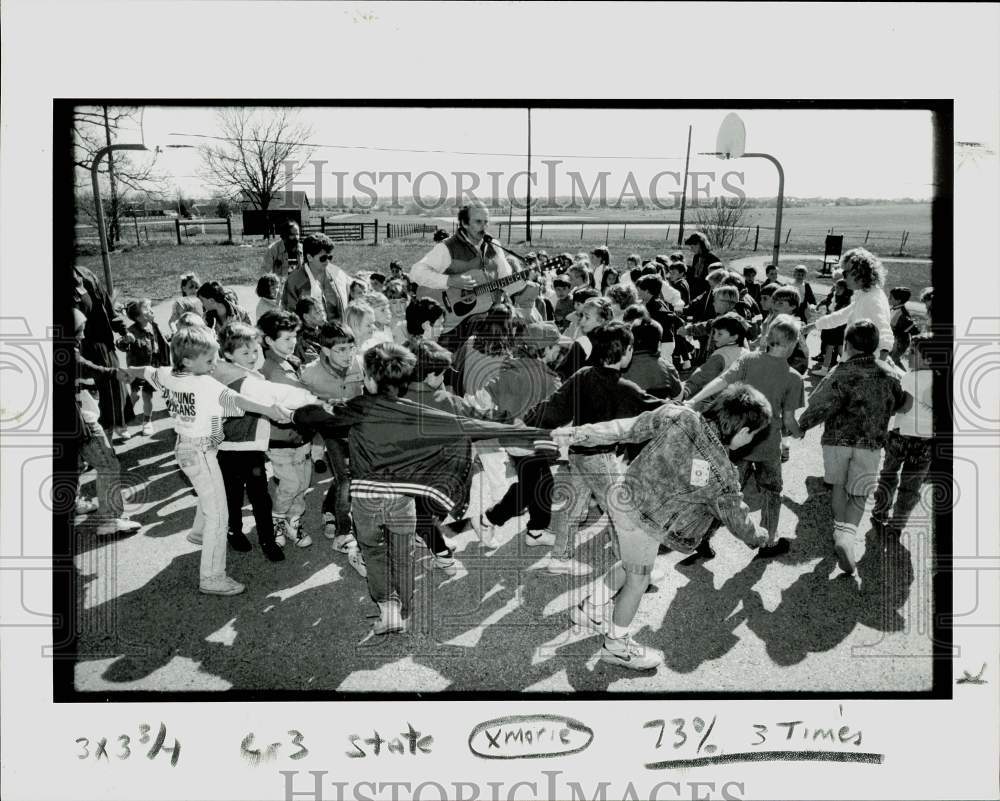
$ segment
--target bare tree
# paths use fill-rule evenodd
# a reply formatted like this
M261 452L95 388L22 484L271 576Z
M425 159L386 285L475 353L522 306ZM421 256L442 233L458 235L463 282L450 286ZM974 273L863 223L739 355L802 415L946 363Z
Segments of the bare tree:
M286 109L253 109L238 107L219 110L218 117L221 134L217 143L200 147L204 167L203 179L225 196L234 199L245 199L261 210L267 210L278 192L289 184L311 158L312 150L308 143L313 129L298 121L298 111Z
M699 230L703 231L717 250L730 249L737 243L738 237L744 235L748 229L744 219L747 211L746 200L742 198L730 199L718 198L715 204L709 207L699 207L697 212L696 219Z
M74 160L76 171L77 222L87 219L95 223L97 219L91 185L91 171L97 151L111 144L123 142L137 142L141 139L140 108L123 106L82 106L74 108ZM137 194L145 198L158 197L166 188L165 178L156 171L156 155L136 158L122 151L112 151L102 159L98 169L109 246L113 251L121 239L121 219L125 212L128 198Z

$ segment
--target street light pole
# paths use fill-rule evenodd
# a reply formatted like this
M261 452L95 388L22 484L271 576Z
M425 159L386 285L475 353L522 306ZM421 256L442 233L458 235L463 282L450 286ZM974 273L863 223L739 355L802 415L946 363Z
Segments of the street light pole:
M99 185L98 172L100 161L105 155L117 150L139 150L144 151L148 149L144 144L112 144L100 149L96 154L93 160L91 169L92 175L92 184L95 202L98 229L100 241L103 266L108 296L113 296L113 286L110 265L107 234L105 228L104 217Z

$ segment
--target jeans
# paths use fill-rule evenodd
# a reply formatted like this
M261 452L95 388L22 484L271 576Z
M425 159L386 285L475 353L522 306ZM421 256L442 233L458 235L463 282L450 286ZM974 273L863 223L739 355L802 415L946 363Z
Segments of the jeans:
M265 455L262 451L218 451L218 462L224 482L228 512L228 522L229 532L234 535L242 534L242 512L244 492L249 499L255 521L258 541L262 545L276 541L272 516L272 504L268 489Z
M219 579L225 575L226 555L226 532L228 521L225 486L217 458L217 450L206 439L186 438L178 436L175 453L178 464L191 483L195 491L203 522L200 570L201 580Z
M416 533L425 543L431 552L440 556L452 556L452 551L446 542L438 527L440 510L430 501L423 497L419 496L414 499L415 505L415 519Z
M511 484L502 498L485 513L490 523L497 526L502 525L512 518L520 515L527 508L529 515L527 529L532 530L548 529L551 521L552 498L554 481L549 463L549 457L535 454L524 456L510 456L516 471L516 481Z
M80 454L96 471L96 497L98 504L98 513L101 518L110 520L122 517L124 513L124 503L122 498L119 462L104 430L98 422L87 423L90 434L89 439L81 444Z
M575 538L577 526L586 518L591 492L595 495L602 508L608 511L608 496L611 489L624 476L625 466L621 459L612 452L593 454L569 454L569 470L561 472L555 479L552 492L552 507L551 530L556 539L551 556L560 559L569 559L575 547ZM615 543L616 554L619 549Z
M301 517L306 509L304 495L310 484L312 472L311 451L311 443L306 443L296 448L272 448L268 450L268 456L272 464L274 474L279 480L276 487L273 502L273 517L291 520Z
M891 431L886 440L884 461L875 494L875 505L871 516L877 520L886 518L895 500L892 523L901 527L906 525L913 510L920 501L920 488L929 470L932 459L932 439L902 435L897 431Z
M761 524L772 537L777 530L782 502L781 497L783 486L781 466L781 461L754 461L744 460L739 462L739 472L741 487L745 487L751 476L755 476L757 487L762 496Z
M392 497L354 498L356 535L367 570L367 582L370 594L374 601L379 604L392 600L400 602L402 617L408 617L412 603L414 580L413 541L416 525L416 512L414 499L405 495Z
M350 486L350 476L348 464L347 444L344 440L336 439L326 439L325 446L328 463L333 476L331 484L327 492L322 505L322 512L334 514L338 534L342 535L352 533Z

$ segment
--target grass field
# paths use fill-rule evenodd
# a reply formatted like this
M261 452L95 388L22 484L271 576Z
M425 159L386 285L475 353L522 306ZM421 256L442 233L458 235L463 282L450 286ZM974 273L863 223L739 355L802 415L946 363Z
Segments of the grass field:
M111 254L112 272L118 299L149 297L153 302L179 296L179 276L192 270L203 280L216 280L224 285L254 285L259 275L264 243L256 241L232 246L208 243L178 245L160 244L127 248ZM407 267L419 259L430 246L429 241L418 239L394 239L376 246L369 243L338 243L335 253L336 262L351 273L365 270L387 272L389 263L397 260ZM931 265L927 263L908 263L886 259L887 286L909 286L916 296L922 288L931 284ZM649 256L670 249L654 245L648 240L630 239L612 248L613 263L620 264L625 253L636 252ZM547 241L541 243L550 254L588 250L603 243L602 239ZM780 260L779 273L789 277L795 265L804 262L812 273L820 266L820 258ZM769 250L760 249L757 254L743 250L724 251L718 254L726 261L748 256L756 256L763 260L769 255ZM77 262L102 276L101 258L97 255L78 256ZM515 250L527 249L519 243L511 242Z
M822 252L825 236L830 229L845 236L844 249L863 245L886 257L899 254L903 232L909 233L902 255L920 257L929 257L931 242L931 205L926 203L905 205L829 206L790 207L783 211L782 247L789 252L807 253ZM532 236L534 245L545 247L552 243L606 244L613 249L625 248L630 240L636 240L646 248L659 240L664 250L676 244L678 225L624 228L603 221L611 219L623 219L661 221L678 219L679 213L672 210L617 210L604 208L557 214L546 210L533 215ZM176 243L173 221L128 221L123 228L124 245ZM436 217L452 219L448 209L432 216L392 214L384 210L362 215L343 216L327 215L328 222L380 222L380 240L384 235L386 223L430 223L451 230L452 224ZM743 223L747 230L740 246L752 249L757 225L760 229L758 253L772 249L774 209L760 208L747 210ZM226 226L208 225L202 231L196 226L187 227L185 237L186 243L225 241ZM582 240L579 226L565 227L551 224L559 217L590 218L595 222L585 226ZM507 215L494 215L491 227L505 243L507 236ZM240 214L233 217L233 236L238 243L255 243L255 238L243 238ZM511 243L526 239L523 223L515 223L521 214L515 214ZM81 242L97 245L96 233L91 229L80 229ZM694 230L698 222L698 209L688 209L686 228ZM319 224L318 213L311 222Z

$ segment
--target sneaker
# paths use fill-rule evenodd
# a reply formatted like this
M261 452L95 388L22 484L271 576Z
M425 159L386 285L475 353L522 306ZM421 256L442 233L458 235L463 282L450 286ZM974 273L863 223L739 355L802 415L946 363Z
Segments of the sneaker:
M433 562L435 567L442 570L446 575L455 575L457 572L457 562L453 556L446 553L444 554L432 554Z
M98 525L95 532L97 536L108 536L123 533L133 533L137 531L141 528L141 524L124 517L106 521Z
M282 549L274 542L268 542L261 545L262 552L267 559L272 562L277 562L286 560Z
M224 575L220 577L211 579L201 579L199 586L199 591L204 594L227 596L241 594L245 589L244 585L227 576Z
M334 514L327 512L323 514L324 524L324 537L335 541L337 537L337 528Z
M142 425L141 432L142 436L151 436L155 433L151 421L147 421Z
M618 641L606 636L600 654L600 659L605 662L634 670L653 670L663 663L663 656L655 651L635 643L629 635ZM613 647L608 647L610 642Z
M525 535L525 542L528 547L546 546L550 547L555 544L555 536L549 531L545 529L537 530L528 529Z
M325 460L319 459L314 462L314 471L318 474L322 474L326 473L328 469Z
M773 545L767 546L766 545L758 549L755 559L763 559L774 558L788 553L790 549L789 541L785 538L779 538Z
M96 498L92 499L78 498L75 503L75 514L80 515L85 515L97 511L99 504Z
M588 565L572 559L564 559L552 557L546 566L546 572L552 575L586 576L592 572L592 568Z
M187 541L193 544L199 545L203 544L203 532L190 531L186 536Z
M132 435L130 431L126 428L119 428L114 430L114 438L122 441L126 441L130 439Z
M293 542L298 548L305 548L311 546L313 542L310 535L302 531L301 518L296 518L288 522L286 529L286 536L289 542Z
M283 518L273 518L272 520L275 532L275 543L280 547L284 547L287 542L287 536L288 530L287 521Z
M851 534L838 531L834 531L834 548L837 558L838 565L844 573L851 574L855 572L856 565L855 561L853 536Z
M692 365L690 360L685 359L680 362L680 369L685 370L691 370Z
M367 576L367 569L362 555L358 547L353 547L348 551L347 556L348 563L352 566L361 577L366 578Z
M692 567L702 561L710 560L716 557L716 553L707 538L700 542L695 551L685 558L678 562L678 566L686 568Z
M340 553L348 553L352 546L356 547L356 540L352 534L344 534L342 535L338 535L333 538L332 545L333 550Z
M398 601L383 602L378 604L381 613L380 618L373 626L372 633L379 636L394 633L402 633L406 631L408 627L408 620L402 617L400 605Z
M606 634L607 625L606 618L607 603L603 608L600 618L593 617L586 611L585 600L578 605L570 609L570 618L577 627L589 630L595 633L602 634Z
M235 550L241 552L248 552L252 550L252 545L243 532L239 532L237 533L231 533L227 535L227 539L230 546Z

